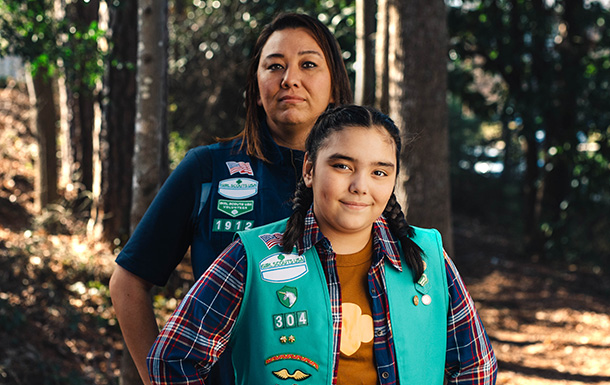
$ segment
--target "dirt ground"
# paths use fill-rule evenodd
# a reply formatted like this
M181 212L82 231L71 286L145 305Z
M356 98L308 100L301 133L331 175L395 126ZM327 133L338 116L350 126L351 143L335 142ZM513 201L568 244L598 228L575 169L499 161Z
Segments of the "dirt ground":
M597 269L587 269L573 265L537 263L516 258L511 252L511 242L494 234L495 230L471 220L468 230L455 226L456 252L456 263L464 278L492 342L499 364L498 384L525 385L576 384L610 384L610 287L607 276L603 276Z
M108 295L107 285L116 251L113 245L102 243L87 235L87 223L75 218L69 200L38 215L33 212L34 164L36 145L28 126L27 97L18 89L0 89L0 384L118 384L119 363L123 345ZM568 385L610 384L610 279L598 269L560 264L538 263L516 258L511 242L501 231L471 218L455 218L455 249L453 258L465 280L493 344L499 363L498 384L524 385L535 384L564 384ZM185 270L173 278L171 286L154 298L161 321L177 303L173 296L180 296L190 284L190 274Z

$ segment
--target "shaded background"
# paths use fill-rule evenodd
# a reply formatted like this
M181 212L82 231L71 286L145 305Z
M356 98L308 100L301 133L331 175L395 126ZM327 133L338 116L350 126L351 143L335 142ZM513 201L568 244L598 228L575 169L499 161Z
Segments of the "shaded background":
M610 148L610 16L607 3L592 1L496 1L447 1L447 96L450 187L454 244L452 256L468 284L500 360L499 384L610 384L610 285L608 281L610 262ZM131 162L135 113L135 80L137 8L122 1L0 1L0 86L0 384L118 384L122 342L108 296L107 285L114 257L129 235L129 223L119 219L130 207L129 181L99 171L96 183L95 163L105 170L120 169ZM246 63L256 36L278 9L299 10L314 14L331 28L340 42L351 79L356 79L356 4L351 1L174 1L168 5L168 80L167 119L170 170L189 149L237 133L243 125L243 93ZM43 205L37 190L42 132L35 117L47 112L44 107L54 107L51 130L57 141L49 162L56 160L57 188ZM157 290L155 304L161 324L193 282L187 260L165 288ZM42 106L33 99L36 79L52 93L52 102ZM112 216L99 214L112 198L99 199L111 188L122 211ZM111 187L103 183L109 180L122 180Z

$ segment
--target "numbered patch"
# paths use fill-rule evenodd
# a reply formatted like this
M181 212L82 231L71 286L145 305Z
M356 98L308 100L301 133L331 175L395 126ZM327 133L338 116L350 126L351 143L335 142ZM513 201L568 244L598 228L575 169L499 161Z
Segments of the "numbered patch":
M307 311L296 311L298 312L282 313L273 315L273 322L274 330L284 329L289 328L304 327L309 325L308 320L308 316Z
M213 219L213 227L212 232L234 232L251 229L254 225L254 220L246 220L224 219Z

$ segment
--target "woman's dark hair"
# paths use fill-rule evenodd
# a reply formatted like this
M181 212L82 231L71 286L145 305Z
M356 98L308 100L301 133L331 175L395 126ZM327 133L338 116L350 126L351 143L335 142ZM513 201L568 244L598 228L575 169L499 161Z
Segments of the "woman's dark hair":
M328 138L334 133L349 127L384 128L394 141L397 167L397 176L400 164L401 139L399 130L394 123L388 116L373 108L353 105L345 105L328 110L321 115L312 129L305 143L309 161L315 164L319 150L324 147ZM414 232L413 228L408 224L400 205L393 193L382 215L386 220L391 231L400 241L406 261L413 273L414 279L417 283L424 270L422 256L423 251L412 239ZM290 252L299 239L303 234L305 226L305 217L313 201L313 194L312 189L307 187L302 178L297 186L293 199L293 212L287 223L286 231L283 236L282 246L283 252Z
M260 93L258 86L257 73L262 50L269 38L274 32L290 28L303 28L307 30L322 50L327 62L330 73L332 89L332 97L336 105L341 105L351 103L352 99L351 87L338 42L334 36L326 26L318 20L306 14L290 13L281 13L271 23L264 27L255 44L247 73L245 102L246 108L246 117L245 128L237 137L243 137L242 147L245 146L248 154L266 161L262 147L260 131L260 123L266 116L264 109L257 104Z

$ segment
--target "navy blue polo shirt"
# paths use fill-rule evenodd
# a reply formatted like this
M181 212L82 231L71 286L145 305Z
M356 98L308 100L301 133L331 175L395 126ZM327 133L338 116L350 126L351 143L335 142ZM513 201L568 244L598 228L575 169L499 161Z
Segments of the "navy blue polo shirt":
M192 264L195 279L202 275L212 262L232 240L235 232L273 222L289 216L292 211L290 201L302 172L303 152L278 146L272 139L265 123L261 126L264 155L269 159L268 163L247 155L244 149L240 151L241 139L198 147L189 151L183 160L166 181L116 260L120 266L151 283L161 286L165 285L170 275L183 258L190 245Z

